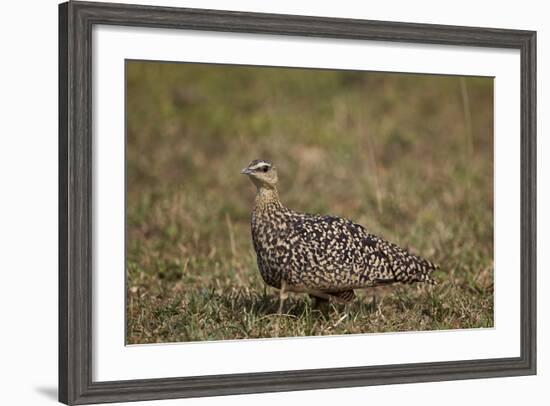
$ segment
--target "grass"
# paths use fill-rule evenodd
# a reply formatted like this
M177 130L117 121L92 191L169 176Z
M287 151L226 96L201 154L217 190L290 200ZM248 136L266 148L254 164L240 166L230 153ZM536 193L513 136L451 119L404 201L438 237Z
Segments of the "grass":
M493 81L488 78L461 77L137 62L127 62L127 343L143 343L316 335L488 327L493 326ZM299 211L347 216L376 233L440 264L436 286L394 285L361 291L351 305L332 305L325 313L314 310L308 296L292 294L286 302L283 315L277 316L277 291L265 286L259 274L251 241L249 221L255 191L252 183L238 172L254 158L271 159L279 169L281 199L289 207Z

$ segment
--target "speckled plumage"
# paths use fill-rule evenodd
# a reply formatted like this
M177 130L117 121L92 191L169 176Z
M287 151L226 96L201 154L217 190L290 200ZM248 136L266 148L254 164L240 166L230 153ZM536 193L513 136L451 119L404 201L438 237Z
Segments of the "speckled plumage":
M250 176L258 188L251 220L252 239L260 272L265 282L272 287L279 288L284 284L286 290L309 293L320 298L332 297L340 301L350 301L353 297L353 290L385 284L399 282L405 283L422 282L433 283L430 273L436 268L434 264L370 233L363 227L345 218L297 213L283 206L280 201L276 187L277 181L276 171L270 180L268 175L275 170L268 161L254 160L243 172Z

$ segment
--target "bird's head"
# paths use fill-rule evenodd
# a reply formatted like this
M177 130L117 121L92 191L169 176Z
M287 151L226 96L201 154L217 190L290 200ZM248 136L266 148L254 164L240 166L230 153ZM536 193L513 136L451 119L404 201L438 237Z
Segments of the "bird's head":
M245 168L241 170L241 173L247 175L258 188L258 189L263 188L275 189L278 181L277 171L270 161L256 159L256 160L251 161L249 165Z

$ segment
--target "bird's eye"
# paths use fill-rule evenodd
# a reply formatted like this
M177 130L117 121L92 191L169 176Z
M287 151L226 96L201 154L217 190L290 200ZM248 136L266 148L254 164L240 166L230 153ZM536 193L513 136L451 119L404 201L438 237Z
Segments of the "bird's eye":
M261 170L261 171L265 173L266 172L267 172L269 168L267 166L263 166Z

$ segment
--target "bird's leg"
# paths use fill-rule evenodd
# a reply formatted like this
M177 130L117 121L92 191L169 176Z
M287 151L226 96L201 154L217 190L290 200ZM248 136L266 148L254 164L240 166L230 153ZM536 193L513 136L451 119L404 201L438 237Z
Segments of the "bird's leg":
M284 301L286 299L288 295L286 292L286 283L283 281L281 281L281 287L279 291L279 308L277 314L279 316L283 315L282 314ZM277 319L275 329L275 337L279 337L280 318L281 317L277 317Z
M328 300L321 298L318 297L312 294L309 294L309 296L312 302L312 308L315 310L321 305L324 303L328 302Z
M285 281L281 281L281 287L279 291L279 304L278 315L282 315L284 301L288 296L288 294L286 292L286 285Z
M332 296L328 293L316 290L309 290L308 292L310 297L314 300L312 308L316 311L320 312L321 315L325 318L329 316L330 308L331 310L330 301L332 300Z
M329 299L324 298L309 294L309 295L313 302L312 305L312 309L315 311L319 311L322 315L326 317L328 315L330 308L330 304Z

